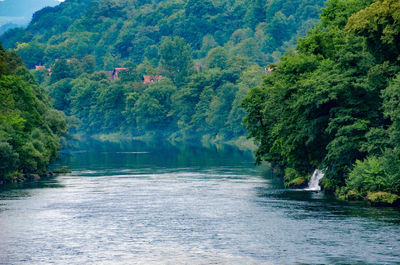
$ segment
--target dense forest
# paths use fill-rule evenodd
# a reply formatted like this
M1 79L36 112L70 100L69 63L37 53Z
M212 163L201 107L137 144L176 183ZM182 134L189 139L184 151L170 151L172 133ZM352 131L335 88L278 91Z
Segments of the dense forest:
M62 112L53 109L49 103L50 99L38 85L33 77L23 63L19 56L14 52L7 52L0 44L0 183L11 182L24 178L23 173L31 173L44 174L51 160L57 156L57 151L61 146L61 142L67 128L65 116Z
M15 49L30 69L40 66L34 73L37 80L54 99L54 107L80 119L79 131L88 134L111 133L115 132L133 136L148 134L161 135L177 140L184 139L228 140L246 134L241 122L245 113L239 105L251 87L261 84L265 65L278 59L288 47L293 47L297 38L303 35L317 22L323 0L254 0L250 1L236 0L227 1L173 0L158 1L154 0L97 1L69 0L55 7L48 7L34 14L31 22L27 28L10 30L0 38L5 47ZM117 68L123 68L116 72L117 76L109 73Z
M243 104L248 114L244 120L250 135L255 138L259 146L257 153L257 161L266 160L282 170L289 185L301 184L317 167L325 172L322 184L326 190L335 191L338 196L347 199L357 199L366 198L372 201L392 203L399 199L400 191L400 111L400 2L396 0L377 0L373 2L369 0L329 0L321 16L321 23L299 41L295 52L288 52L275 67L274 71L265 78L262 86L251 89Z

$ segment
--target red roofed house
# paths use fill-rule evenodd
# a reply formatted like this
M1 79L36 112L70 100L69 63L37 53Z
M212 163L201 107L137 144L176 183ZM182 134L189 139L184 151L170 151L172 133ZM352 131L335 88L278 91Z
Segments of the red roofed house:
M163 75L154 75L156 76L148 75L144 75L143 78L143 83L146 84L150 84L158 81L162 76Z
M41 70L46 71L48 71L50 76L51 74L51 68L47 68L44 66L40 65L36 65L35 68L36 71L43 71Z

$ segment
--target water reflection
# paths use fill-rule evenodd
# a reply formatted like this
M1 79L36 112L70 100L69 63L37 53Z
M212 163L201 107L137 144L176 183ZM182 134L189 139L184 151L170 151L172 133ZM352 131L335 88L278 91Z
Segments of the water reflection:
M400 262L400 213L392 208L378 209L362 204L345 204L321 193L307 191L283 189L281 178L274 178L268 169L254 167L252 154L229 147L208 148L196 146L175 146L164 143L152 143L130 142L106 144L94 141L89 141L69 150L64 150L60 160L55 162L54 167L69 166L73 172L37 182L21 185L22 189L8 188L0 192L0 263L9 264L174 264L178 262L185 264L305 264L339 263L384 264Z
M19 183L12 183L0 186L0 200L13 199L17 199L21 197L22 198L30 196L30 190L35 189L58 188L63 188L64 186L58 182L57 178L55 176L43 178L37 181L30 181Z
M250 151L242 151L230 146L208 148L192 145L174 145L164 142L155 142L146 143L138 141L133 141L117 143L109 143L105 144L101 142L93 140L88 140L79 144L76 148L62 151L62 161L54 163L54 167L58 166L62 163L68 164L71 168L78 170L78 169L95 170L111 168L113 169L118 168L124 169L129 168L175 168L192 167L235 166L239 167L243 164L252 164L252 156Z

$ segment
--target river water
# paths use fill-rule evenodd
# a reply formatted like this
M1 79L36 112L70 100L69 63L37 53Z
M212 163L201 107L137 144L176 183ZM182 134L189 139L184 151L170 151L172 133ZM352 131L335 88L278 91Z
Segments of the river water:
M339 202L319 192L283 189L280 180L272 176L268 168L254 167L251 154L229 147L197 147L180 145L176 146L160 143L146 144L138 142L106 143L92 141L79 144L76 148L63 151L61 158L54 166L68 165L74 172L37 182L5 187L0 190L0 264L324 264L400 264L400 211L393 208L374 208L361 203L348 204Z

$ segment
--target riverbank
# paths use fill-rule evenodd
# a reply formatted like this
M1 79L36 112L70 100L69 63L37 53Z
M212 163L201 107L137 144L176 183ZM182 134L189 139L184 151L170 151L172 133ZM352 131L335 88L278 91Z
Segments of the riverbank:
M51 172L47 172L49 173L41 174L17 174L12 177L6 179L0 180L0 185L3 185L15 183L20 183L28 181L36 181L41 179L55 176L55 173Z
M40 173L17 173L11 177L4 179L0 180L0 186L3 185L11 184L16 183L21 183L31 181L37 181L44 178L50 178L55 176L58 174L67 173L71 173L71 170L66 166L61 166L63 167L53 169L53 170L46 173L38 174Z
M381 191L375 191L373 192L369 191L363 194L360 193L353 190L350 190L344 193L343 189L338 189L334 194L339 200L348 201L364 201L374 206L381 206L400 207L400 196L392 193Z
M360 192L350 189L346 186L342 187L338 186L334 186L330 183L329 179L324 177L319 184L323 191L329 194L333 194L338 200L345 201L363 201L373 206L382 207L380 206L400 207L400 196L389 192L381 191L370 191ZM283 175L284 183L285 187L290 188L300 189L304 189L308 184L311 178L311 174L305 177L294 177L289 174L291 174L290 170L286 170L287 175Z
M337 200L349 202L354 201L363 201L373 206L379 207L383 207L387 206L392 207L400 207L400 196L386 191L378 190L366 190L362 192L352 189L347 186L341 186L337 183L331 178L325 176L319 181L319 185L322 191L323 191L327 194L333 195ZM311 180L313 174L309 174L305 176L300 175L300 174L291 168L287 168L284 170L277 169L272 166L274 174L282 179L286 188L295 189L304 189L308 187Z

